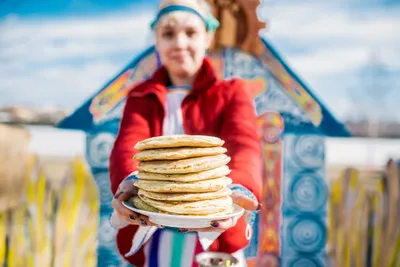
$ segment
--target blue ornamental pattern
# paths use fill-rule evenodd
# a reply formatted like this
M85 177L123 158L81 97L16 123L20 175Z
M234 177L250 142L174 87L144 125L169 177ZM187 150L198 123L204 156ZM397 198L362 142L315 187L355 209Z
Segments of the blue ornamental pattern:
M321 251L325 244L326 237L325 226L320 217L316 216L298 215L287 225L287 230L288 230L286 239L289 246L295 251L299 253L317 253Z
M98 131L93 131L87 135L87 140L86 157L90 165L94 179L95 180L99 191L100 205L98 240L98 261L97 266L102 267L123 267L128 266L119 254L115 244L115 238L117 230L113 228L109 222L109 217L113 209L112 208L111 204L113 196L110 189L110 182L108 168L109 156L115 139L115 135L111 133L118 130L113 128L116 124L106 123L95 129Z
M293 143L293 150L294 154L293 155L294 159L298 165L306 169L317 169L322 167L325 159L324 150L324 143L323 138L316 138L313 136L299 136Z
M321 179L321 176L315 174L309 171L305 171L293 176L293 180L289 186L288 192L291 192L287 196L287 201L290 205L289 206L294 210L298 210L304 212L309 212L320 211L324 209L326 205L328 193L327 187L324 180Z
M317 267L326 266L320 260L313 258L306 257L302 258L303 257L297 257L299 258L290 259L286 264L285 262L285 266L292 267Z
M324 137L319 135L286 134L284 137L284 160L282 188L282 212L281 253L282 267L307 267L321 267L326 266L325 244L327 237L327 231L325 222L326 218L326 209L328 194L327 185L325 179L325 157Z
M86 149L87 159L89 163L92 168L108 168L109 162L109 156L111 152L112 147L115 140L115 136L109 132L104 131L100 128L99 130L88 134L86 140L87 144ZM107 124L103 125L106 129Z

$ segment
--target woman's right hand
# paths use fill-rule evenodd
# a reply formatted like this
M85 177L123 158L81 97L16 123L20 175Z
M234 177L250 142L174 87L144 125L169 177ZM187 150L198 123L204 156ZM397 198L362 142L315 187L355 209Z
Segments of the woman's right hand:
M161 227L150 222L148 217L130 210L123 205L122 202L128 200L133 197L137 195L138 191L137 187L134 186L132 180L127 180L129 181L124 181L120 184L118 189L112 201L112 206L119 217L123 219L128 223L133 225L150 226L154 226Z

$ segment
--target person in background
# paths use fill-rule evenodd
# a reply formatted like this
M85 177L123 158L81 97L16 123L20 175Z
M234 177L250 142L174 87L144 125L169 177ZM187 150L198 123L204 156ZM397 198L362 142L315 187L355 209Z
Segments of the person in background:
M220 24L213 16L206 0L168 0L161 3L156 17L151 25L156 37L156 49L163 65L150 78L132 88L128 94L118 134L111 153L109 166L112 193L114 194L113 205L115 215L126 223L119 227L116 239L119 251L129 263L137 267L146 266L185 267L194 265L194 256L204 250L197 237L203 232L213 232L218 234L208 250L231 253L239 259L241 266L246 266L242 250L249 244L249 237L245 230L250 226L244 217L213 222L208 229L176 229L160 227L149 240L130 256L125 255L131 250L132 240L141 227L153 226L146 216L134 212L122 206L122 201L127 200L138 192L129 178L137 169L137 162L132 159L136 151L133 146L139 141L155 136L179 134L204 135L215 136L224 139L231 161L228 165L232 171L229 177L233 180L234 186L233 201L247 210L256 211L260 209L259 201L262 187L261 162L262 156L256 116L251 95L247 91L245 83L241 79L220 80L206 52L213 40L213 34Z

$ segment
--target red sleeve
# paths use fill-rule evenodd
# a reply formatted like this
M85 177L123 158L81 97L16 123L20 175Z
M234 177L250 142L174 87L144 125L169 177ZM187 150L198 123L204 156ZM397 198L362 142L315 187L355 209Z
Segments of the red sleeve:
M233 80L225 90L230 90L232 93L229 98L224 112L221 133L221 137L225 142L224 146L228 149L227 153L231 158L229 166L232 171L229 176L233 181L234 184L240 184L249 189L260 201L262 189L262 154L261 145L257 121L257 117L255 113L252 97L246 89L246 84L240 80Z
M109 168L111 184L111 190L113 194L115 194L120 183L130 174L137 169L138 162L132 159L134 155L137 151L133 148L137 142L150 137L150 126L149 124L150 110L145 98L140 98L128 97L125 106L121 120L119 131L114 144L112 151L111 151Z
M146 258L144 252L144 246L143 246L132 256L128 258L127 259L124 255L130 251L132 244L132 240L139 226L134 225L130 225L120 230L119 230L116 237L117 246L120 253L128 262L134 266L141 267L145 266L145 260Z
M221 137L225 142L224 146L228 149L227 154L231 157L231 161L228 165L232 171L229 176L233 181L234 184L239 184L250 190L257 198L260 202L262 191L262 152L257 120L252 98L247 90L244 82L240 80L232 80L226 89L232 92L226 106L223 117L223 123L221 131ZM243 215L235 227L229 229L222 234L218 239L218 250L224 252L233 253L247 246L249 242L245 235L247 224Z

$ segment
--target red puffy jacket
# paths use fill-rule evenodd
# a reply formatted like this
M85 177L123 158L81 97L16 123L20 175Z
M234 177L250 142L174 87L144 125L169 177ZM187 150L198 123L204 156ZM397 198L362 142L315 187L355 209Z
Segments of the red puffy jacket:
M261 165L262 155L256 115L254 110L252 97L246 88L246 84L241 79L219 80L210 60L206 58L194 82L192 90L183 101L182 108L184 129L186 134L194 134L216 136L225 141L224 145L227 149L227 154L231 157L231 161L228 165L232 171L229 176L235 184L240 184L249 189L260 200L262 185ZM137 169L137 162L132 159L133 155L137 152L133 147L139 141L151 137L163 135L163 120L165 113L164 109L169 79L165 67L160 67L151 78L136 86L129 92L123 114L119 131L111 153L109 166L112 193L115 194L121 181ZM224 232L211 246L211 250L232 253L245 247L248 243L245 237L246 224L243 217L238 222L236 226ZM128 252L137 226L131 225L118 231L117 238L117 245L122 256ZM143 266L145 260L142 248L133 256L127 259L132 264L136 266Z

